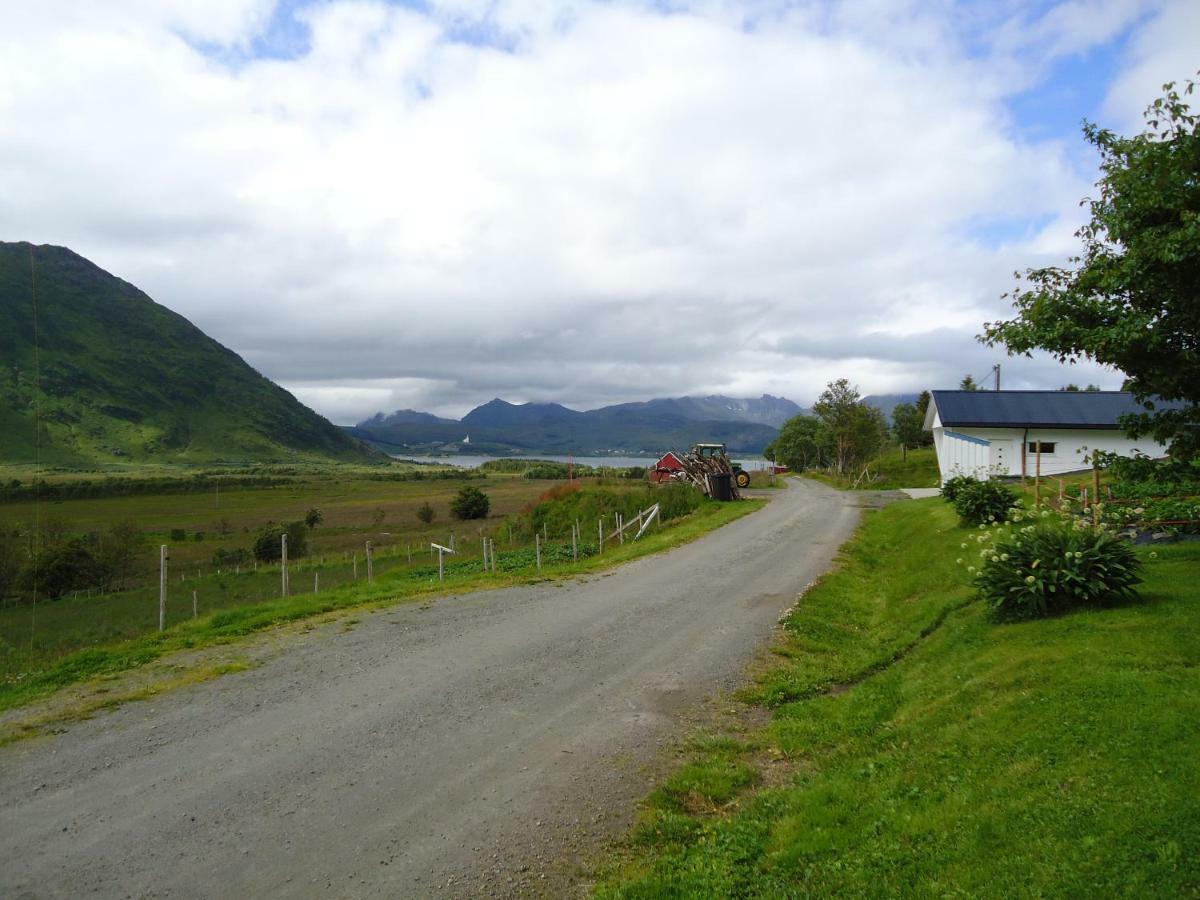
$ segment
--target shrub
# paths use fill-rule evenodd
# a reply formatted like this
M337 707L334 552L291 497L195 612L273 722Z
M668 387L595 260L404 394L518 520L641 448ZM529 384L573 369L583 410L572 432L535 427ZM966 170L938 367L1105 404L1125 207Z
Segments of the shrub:
M529 466L523 473L524 479L537 480L550 480L567 479L569 475L569 469L566 463L548 462L543 462Z
M229 549L219 548L213 553L212 562L215 567L222 568L226 568L243 564L248 563L251 555L249 551L243 548Z
M429 524L433 522L435 518L435 512L432 506L426 501L416 510L416 516L422 523Z
M176 542L181 542L186 540L186 531L181 528L172 528L169 533L170 540Z
M944 482L941 489L941 495L946 502L953 503L959 493L966 485L978 483L978 480L969 476L960 475L951 477Z
M95 556L85 540L77 538L65 543L51 547L32 560L22 573L23 588L51 598L60 597L70 591L97 587L104 589L111 581L111 569Z
M307 551L307 530L302 520L277 526L268 525L259 535L255 541L253 548L254 557L261 562L279 561L281 557L281 536L286 533L288 538L288 551L289 559L305 555Z
M457 519L464 520L486 518L490 508L490 500L486 494L476 487L470 485L462 487L450 506L452 515Z
M311 508L306 513L304 521L307 527L314 528L323 522L323 512L318 508Z
M1138 574L1141 564L1129 542L1103 529L1095 529L1059 516L1048 515L992 541L987 540L994 532L985 532L977 538L985 545L981 553L983 561L974 575L974 585L998 618L1010 620L1036 618L1080 606L1101 606L1138 597L1135 587L1141 580Z
M958 488L953 502L957 513L963 521L972 524L985 524L991 522L1003 522L1007 520L1013 507L1017 506L1017 495L1009 488L999 483L988 481L974 481Z

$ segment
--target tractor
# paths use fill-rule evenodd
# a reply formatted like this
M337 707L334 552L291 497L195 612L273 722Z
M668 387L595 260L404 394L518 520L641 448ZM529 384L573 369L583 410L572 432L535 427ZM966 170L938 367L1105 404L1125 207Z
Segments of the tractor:
M727 471L738 488L747 488L750 484L750 473L743 469L741 464L729 460L724 444L699 443L692 446L689 456L705 463L704 468L710 471Z

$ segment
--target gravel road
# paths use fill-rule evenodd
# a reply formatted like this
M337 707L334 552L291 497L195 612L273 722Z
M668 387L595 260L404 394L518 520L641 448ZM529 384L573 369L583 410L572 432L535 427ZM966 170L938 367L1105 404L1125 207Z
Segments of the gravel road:
M794 481L763 509L685 547L582 580L474 593L364 614L353 628L336 625L285 637L286 646L257 668L173 692L71 725L63 734L0 747L0 897L493 896L562 892L571 886L569 861L629 822L665 744L680 736L683 713L742 680L745 665L804 586L825 569L858 520L854 497L814 483Z

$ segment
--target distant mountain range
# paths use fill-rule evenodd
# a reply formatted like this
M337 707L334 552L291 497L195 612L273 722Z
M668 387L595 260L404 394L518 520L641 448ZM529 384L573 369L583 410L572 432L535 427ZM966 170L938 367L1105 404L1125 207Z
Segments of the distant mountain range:
M394 454L441 452L590 454L619 453L656 454L672 448L685 448L696 442L724 442L733 452L758 453L775 437L784 421L805 410L791 401L766 394L759 398L736 398L718 396L666 398L621 404L580 412L556 403L529 403L517 405L497 398L476 408L457 421L405 409L389 415L378 414L347 429L351 434Z
M0 463L33 463L38 456L48 465L81 466L115 462L258 462L299 460L382 461L381 456L310 409L183 318L155 302L144 293L66 248L0 242ZM39 392L35 390L33 274L36 280Z
M893 394L867 395L861 399L864 404L880 409L889 425L891 424L893 411L896 406L902 403L916 404L919 393L895 393Z

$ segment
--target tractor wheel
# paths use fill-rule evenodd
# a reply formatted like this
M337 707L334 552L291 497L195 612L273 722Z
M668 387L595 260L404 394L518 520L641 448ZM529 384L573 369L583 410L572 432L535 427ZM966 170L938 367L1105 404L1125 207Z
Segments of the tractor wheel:
M748 471L740 470L735 473L735 483L740 488L744 488L749 487L751 479Z

